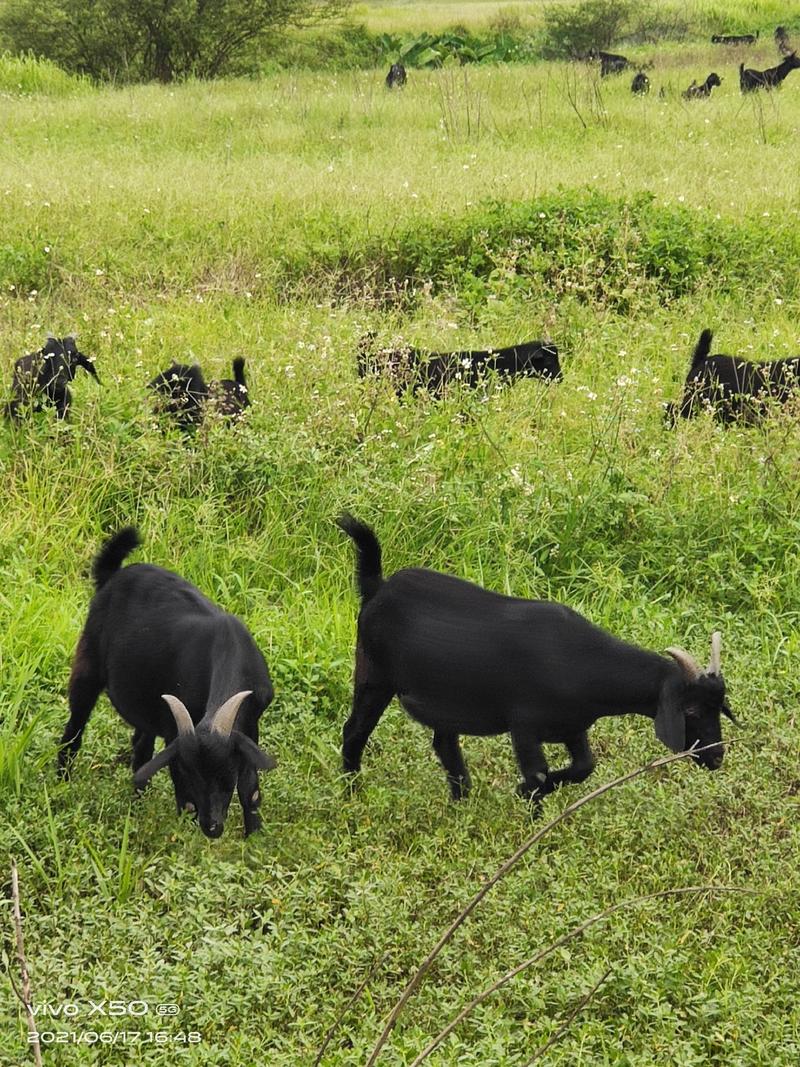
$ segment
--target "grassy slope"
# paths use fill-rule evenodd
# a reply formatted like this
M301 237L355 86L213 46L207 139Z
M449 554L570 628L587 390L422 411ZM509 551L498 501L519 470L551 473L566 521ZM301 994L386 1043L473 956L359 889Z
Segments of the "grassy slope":
M683 766L628 786L555 831L480 907L412 1002L384 1059L405 1064L473 993L576 922L626 896L703 881L755 888L756 898L659 902L615 918L489 1000L431 1062L494 1065L524 1062L608 966L613 974L547 1060L554 1064L796 1064L800 1047L796 968L797 852L796 681L798 578L797 422L726 433L703 421L665 433L658 402L675 394L699 328L714 324L723 349L775 355L798 351L797 309L771 277L760 291L719 299L713 276L679 302L636 293L625 318L605 306L497 285L480 307L448 291L423 294L406 314L310 289L289 304L275 301L269 282L285 246L318 239L323 218L334 218L352 247L401 223L460 212L488 195L507 200L587 183L626 195L641 189L764 229L790 224L798 199L793 143L800 116L797 81L759 108L739 97L731 61L721 94L692 110L675 97L632 101L623 82L603 88L604 118L588 80L576 89L585 129L566 100L564 67L415 74L405 95L386 96L377 77L280 76L264 82L4 100L0 194L4 201L4 244L52 256L53 292L1 298L5 369L49 329L81 328L84 348L97 355L104 388L80 380L70 429L42 420L0 438L0 660L3 677L0 850L20 861L29 953L37 1002L107 998L178 1002L181 1014L162 1028L203 1033L187 1064L310 1063L326 1029L377 958L383 961L328 1052L327 1064L361 1064L410 970L473 891L530 832L506 739L466 741L477 791L466 805L451 807L425 732L392 707L368 748L362 794L346 802L338 772L338 739L348 700L355 612L350 549L330 523L342 504L377 523L389 568L424 562L521 595L560 597L618 633L657 649L677 642L704 656L712 627L724 630L726 675L744 739L715 777ZM104 531L129 520L141 525L147 558L178 569L248 622L270 658L278 694L262 733L281 766L264 784L265 833L243 845L235 809L223 840L211 843L174 817L167 778L131 806L126 729L102 700L69 786L51 772L70 656L88 602L87 563ZM444 347L552 333L563 350L566 380L555 390L527 383L488 398L400 404L353 381L353 340L367 324L389 336ZM141 384L170 359L195 355L218 374L236 353L246 353L256 408L240 430L210 428L190 443L157 432L144 408ZM602 722L595 731L599 783L660 752L646 720ZM51 1064L172 1064L174 1051L53 1047ZM678 88L719 63L718 53L696 48L666 58L651 80ZM23 1022L5 988L13 1025L0 1029L0 1062L27 1062ZM549 798L545 812L555 814L589 785Z

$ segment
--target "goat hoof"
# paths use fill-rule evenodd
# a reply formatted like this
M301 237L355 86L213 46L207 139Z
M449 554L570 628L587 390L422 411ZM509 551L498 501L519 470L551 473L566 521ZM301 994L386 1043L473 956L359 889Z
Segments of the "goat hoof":
M251 834L258 831L262 828L262 821L260 816L254 812L245 815L244 830L244 836L247 837Z

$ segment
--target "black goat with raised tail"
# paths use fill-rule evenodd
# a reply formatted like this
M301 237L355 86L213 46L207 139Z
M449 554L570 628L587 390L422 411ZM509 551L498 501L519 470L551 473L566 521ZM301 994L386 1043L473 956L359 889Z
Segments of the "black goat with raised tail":
M684 649L670 648L666 657L617 639L563 604L506 597L455 577L419 568L403 569L383 579L380 544L371 528L345 513L337 523L355 542L357 582L362 604L358 622L352 712L343 729L343 771L358 773L365 744L394 695L410 716L433 730L433 747L445 771L453 799L463 798L471 787L458 736L510 734L522 778L520 793L537 801L563 782L582 782L595 768L587 731L601 717L638 713L653 718L656 736L673 752L710 746L693 757L709 770L720 768L724 755L720 715L732 718L720 669L721 636L712 634L710 663L704 671ZM569 766L550 771L541 744L563 743L572 757Z
M26 408L37 411L46 406L54 406L58 418L63 420L68 417L71 404L70 382L74 380L77 370L82 368L99 382L93 360L79 351L74 336L67 336L61 339L50 336L39 351L21 357L15 362L12 383L12 398L5 406L6 416L18 421Z
M243 623L207 599L194 585L168 570L148 564L121 565L140 542L136 529L128 526L115 534L102 547L92 566L96 590L75 652L68 688L70 715L60 740L59 769L66 777L96 701L104 689L119 715L134 728L132 763L135 787L141 790L159 769L169 766L178 810L194 812L205 836L220 837L233 792L236 788L243 811L245 836L261 827L258 772L274 769L276 761L258 746L259 718L274 696L266 661ZM164 737L165 747L154 757L155 738Z

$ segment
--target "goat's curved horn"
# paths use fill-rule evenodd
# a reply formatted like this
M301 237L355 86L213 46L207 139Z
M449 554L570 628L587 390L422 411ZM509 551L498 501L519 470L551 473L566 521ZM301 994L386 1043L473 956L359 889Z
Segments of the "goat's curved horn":
M228 737L233 727L239 708L244 700L251 694L252 690L246 690L233 695L221 705L212 718L211 725L212 730L224 737Z
M719 675L721 670L721 655L722 639L721 632L716 631L711 634L711 655L707 671L708 674Z
M193 735L195 731L192 718L186 707L180 699L172 695L162 693L162 697L171 709L178 731L179 736Z
M702 673L700 668L692 656L684 650L678 647L670 647L666 651L678 664L683 670L689 679L693 681Z

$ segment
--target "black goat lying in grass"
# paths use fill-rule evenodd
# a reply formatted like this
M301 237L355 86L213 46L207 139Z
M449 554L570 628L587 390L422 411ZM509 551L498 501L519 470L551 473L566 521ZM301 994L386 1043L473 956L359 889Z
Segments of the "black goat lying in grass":
M793 69L800 69L800 57L793 51L777 66L761 71L745 68L743 63L740 64L740 89L742 93L754 91L762 88L771 89L778 87Z
M643 71L639 71L632 80L631 85L631 92L635 95L645 95L649 93L650 89L650 82L648 77Z
M682 93L682 97L686 99L697 99L710 97L711 93L713 87L721 85L722 79L713 71L706 79L704 83L697 85L696 80Z
M402 88L407 84L407 73L403 64L399 63L392 63L385 80L386 89Z
M104 689L119 715L134 727L132 762L135 786L141 789L160 768L169 765L178 811L194 811L204 835L220 837L233 791L236 787L243 810L245 836L260 827L258 771L274 769L275 760L257 746L259 717L272 700L273 690L266 663L244 623L213 604L185 579L157 566L141 563L122 568L123 559L140 543L136 530L128 526L106 541L93 563L96 591L75 653L69 684L70 716L60 741L59 768L66 776L95 703ZM155 737L164 737L166 746L153 758Z
M800 357L761 362L752 362L721 354L709 355L714 334L707 329L702 332L695 348L680 404L666 404L666 419L673 426L679 418L690 418L710 409L721 422L728 424L738 421L756 422L766 414L771 404L785 403L797 394L800 384Z
M79 351L74 337L68 336L61 339L49 337L41 350L21 357L15 362L12 383L12 399L5 405L6 416L18 420L26 407L39 411L46 405L55 407L58 419L67 419L71 403L71 395L68 385L74 379L78 369L83 368L98 382L98 377L93 361Z
M557 382L562 376L557 347L549 342L538 340L508 347L485 350L427 354L415 348L373 350L374 334L369 332L360 339L358 350L358 371L361 378L374 374L385 375L391 379L399 397L409 389L415 394L421 389L426 389L432 396L440 398L448 384L461 382L470 387L478 386L492 371L505 378L535 377Z
M181 429L187 430L202 422L206 411L206 403L210 400L217 413L228 418L235 418L241 415L250 403L244 372L245 359L239 357L233 360L233 379L223 379L206 383L200 366L175 363L155 377L147 386L157 394L156 412L172 417Z
M362 604L359 616L352 712L342 731L344 772L359 772L364 746L394 695L411 716L433 730L433 747L445 770L454 800L465 796L471 784L459 745L459 734L485 736L509 732L523 779L519 792L527 798L540 798L564 781L583 782L595 766L586 731L599 717L638 713L654 719L656 736L675 753L691 747L715 746L696 754L695 760L713 771L723 763L720 714L732 718L720 669L721 635L713 634L710 666L703 672L687 652L673 647L668 658L620 641L562 604L505 597L454 577L423 569L404 569L383 580L380 543L369 527L344 513L337 523L356 542L358 583ZM550 772L541 747L543 743L564 743L572 757L569 767Z

